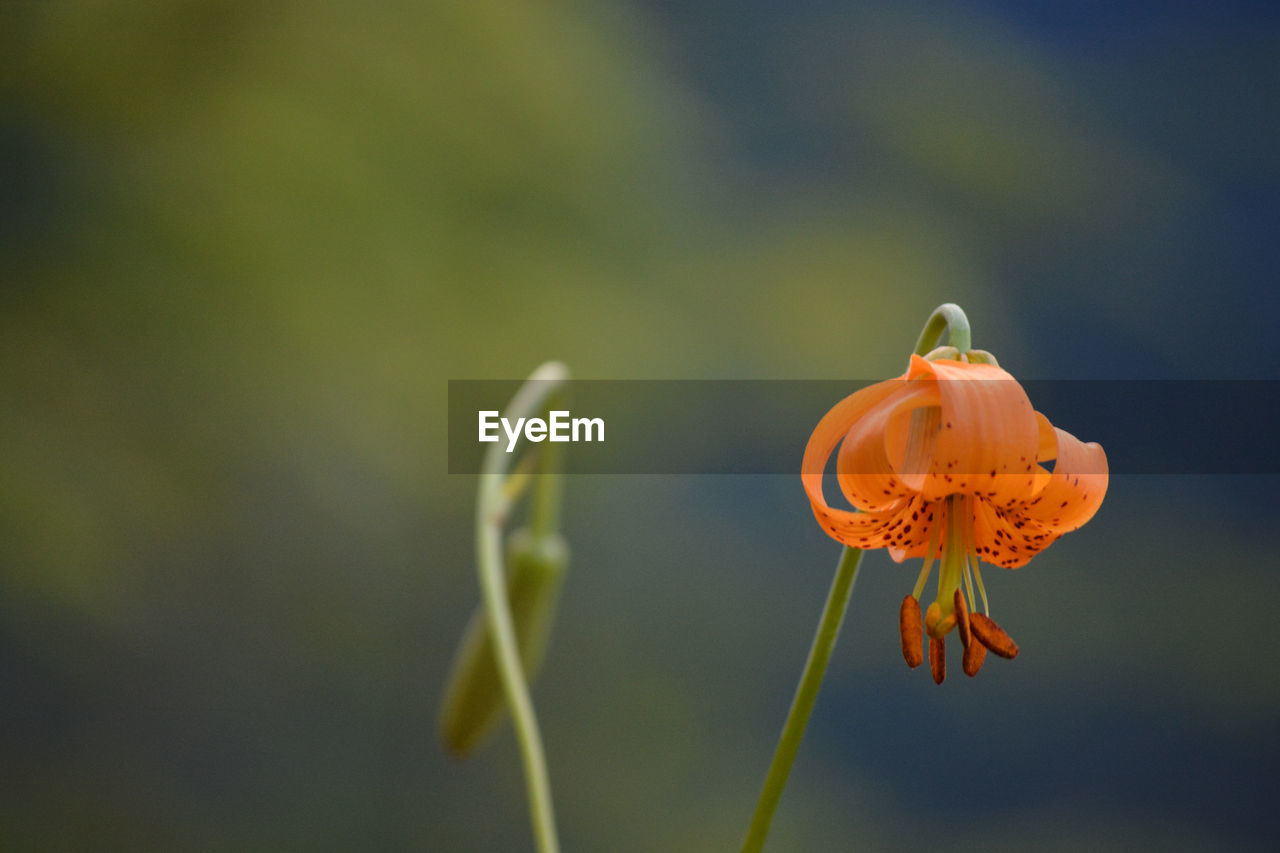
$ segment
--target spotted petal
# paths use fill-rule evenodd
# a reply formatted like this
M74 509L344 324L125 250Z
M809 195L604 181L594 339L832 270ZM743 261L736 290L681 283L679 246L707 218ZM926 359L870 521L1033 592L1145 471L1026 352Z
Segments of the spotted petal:
M932 501L956 493L980 495L1001 505L1011 505L1029 498L1035 486L1034 468L1040 438L1034 411L1021 385L1000 367L943 360L932 362L913 356L908 377L931 375L936 378L941 402L941 423L927 472L903 472L909 486L916 477L924 496Z
M823 473L832 451L855 423L877 405L896 393L900 393L907 387L900 377L863 388L838 403L821 419L807 443L802 464L802 481L818 522L835 539L858 548L857 541L865 537L880 534L893 518L893 513L863 513L833 508L828 505L822 487Z
M1044 416L1037 413L1042 446L1054 445L1044 460L1056 459L1052 472L1045 476L1036 496L1017 510L1020 515L1058 534L1078 529L1091 519L1101 505L1109 484L1109 471L1105 451L1096 443L1084 443L1065 431L1052 426Z

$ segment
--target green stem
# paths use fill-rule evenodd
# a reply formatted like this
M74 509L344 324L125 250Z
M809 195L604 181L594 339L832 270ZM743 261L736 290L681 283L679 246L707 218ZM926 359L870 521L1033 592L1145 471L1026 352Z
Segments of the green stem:
M539 458L530 513L530 525L535 538L544 536L558 529L562 487L561 470L561 449L559 444L545 441L539 450ZM558 392L550 395L546 407L549 411L563 405L563 396Z
M804 669L778 743L742 849L743 853L755 853L763 849L773 815L780 800L810 715L814 706L828 662L842 624L863 551L847 546L842 553Z
M502 492L510 456L499 444L490 445L482 466L477 507L477 547L479 580L493 644L495 661L522 755L531 818L537 849L541 853L555 853L559 850L549 780L540 732L520 658L508 600L502 562L501 533L508 505ZM568 373L562 364L552 362L538 368L516 394L504 415L511 419L531 416L546 406L548 397L567 381Z
M957 348L961 354L967 353L971 346L971 337L970 328L966 315L960 307L952 303L945 303L934 310L924 327L915 345L915 354L922 356L934 349L940 340L944 327L948 332L948 344Z

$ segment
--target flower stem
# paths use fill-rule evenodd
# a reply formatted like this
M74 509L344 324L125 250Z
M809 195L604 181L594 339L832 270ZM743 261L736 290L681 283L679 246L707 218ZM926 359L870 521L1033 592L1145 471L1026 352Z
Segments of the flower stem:
M532 702L520 659L507 593L502 561L501 534L509 504L503 489L509 455L494 443L486 454L480 476L477 510L477 565L484 606L487 615L497 668L522 755L530 813L537 849L541 853L555 853L559 850L549 781L541 738ZM546 406L548 397L568 379L568 373L562 364L552 362L541 366L520 389L509 405L506 417L513 419L530 416ZM542 516L542 524L554 524L554 514L548 523L546 513L555 511L547 505L558 501L558 482L549 485L539 482L533 514ZM559 480L547 470L548 460L544 457L539 480Z
M952 303L945 303L934 310L921 332L916 344L915 353L922 356L932 350L939 343L944 327L948 332L948 344L957 348L960 354L967 353L971 347L971 335L969 323L964 312L959 306Z
M561 445L545 441L539 449L539 457L530 513L530 525L535 537L545 536L558 528L562 486L560 465L561 461ZM560 393L553 393L549 397L546 408L551 411L561 405L562 399Z
M843 620L855 581L862 553L859 549L846 547L842 553L806 663L773 757L765 782L742 849L743 853L755 853L763 849L773 815L780 800L813 707Z

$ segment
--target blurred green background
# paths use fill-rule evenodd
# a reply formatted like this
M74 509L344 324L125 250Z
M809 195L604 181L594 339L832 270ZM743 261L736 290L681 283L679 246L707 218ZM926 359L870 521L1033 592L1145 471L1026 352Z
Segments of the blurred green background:
M630 2L306 3L9 1L0 12L0 848L19 850L529 850L519 759L508 728L471 761L449 761L434 739L436 705L455 643L476 600L471 531L475 478L446 474L446 379L519 378L551 357L585 378L875 378L898 374L922 321L943 300L964 305L980 345L1019 377L1279 379L1274 344L1280 215L1280 26L1268 3L1019 4ZM1270 547L1275 478L1116 475L1099 517L1016 573L987 572L994 606L1024 653L938 688L899 659L895 611L917 570L869 555L769 849L1275 849L1280 760L1280 642L1265 616L1280 590ZM564 517L574 557L544 676L536 688L565 850L735 850L751 812L839 551L815 525L796 477L572 477ZM1046 412L1071 431L1071 412Z

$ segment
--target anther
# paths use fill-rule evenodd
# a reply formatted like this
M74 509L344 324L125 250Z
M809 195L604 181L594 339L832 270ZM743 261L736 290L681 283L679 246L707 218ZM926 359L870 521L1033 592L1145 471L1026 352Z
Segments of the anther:
M899 623L903 656L909 667L914 668L920 666L923 661L923 644L921 616L918 600L913 596L908 594L904 599L900 611L900 618Z
M946 673L945 658L945 645L944 640L936 637L931 637L930 641L929 654L931 670L933 678L936 684L940 685L945 678Z
M954 610L962 643L966 651L971 643L970 621L966 599L962 590L957 588L954 594Z
M970 624L972 632L983 645L996 654L1007 659L1012 659L1017 656L1019 650L1017 645L1004 630L999 627L993 620L983 614L975 613L970 615Z
M987 652L987 648L980 642L971 642L965 647L962 662L962 668L966 675L972 677L976 675L984 663Z

